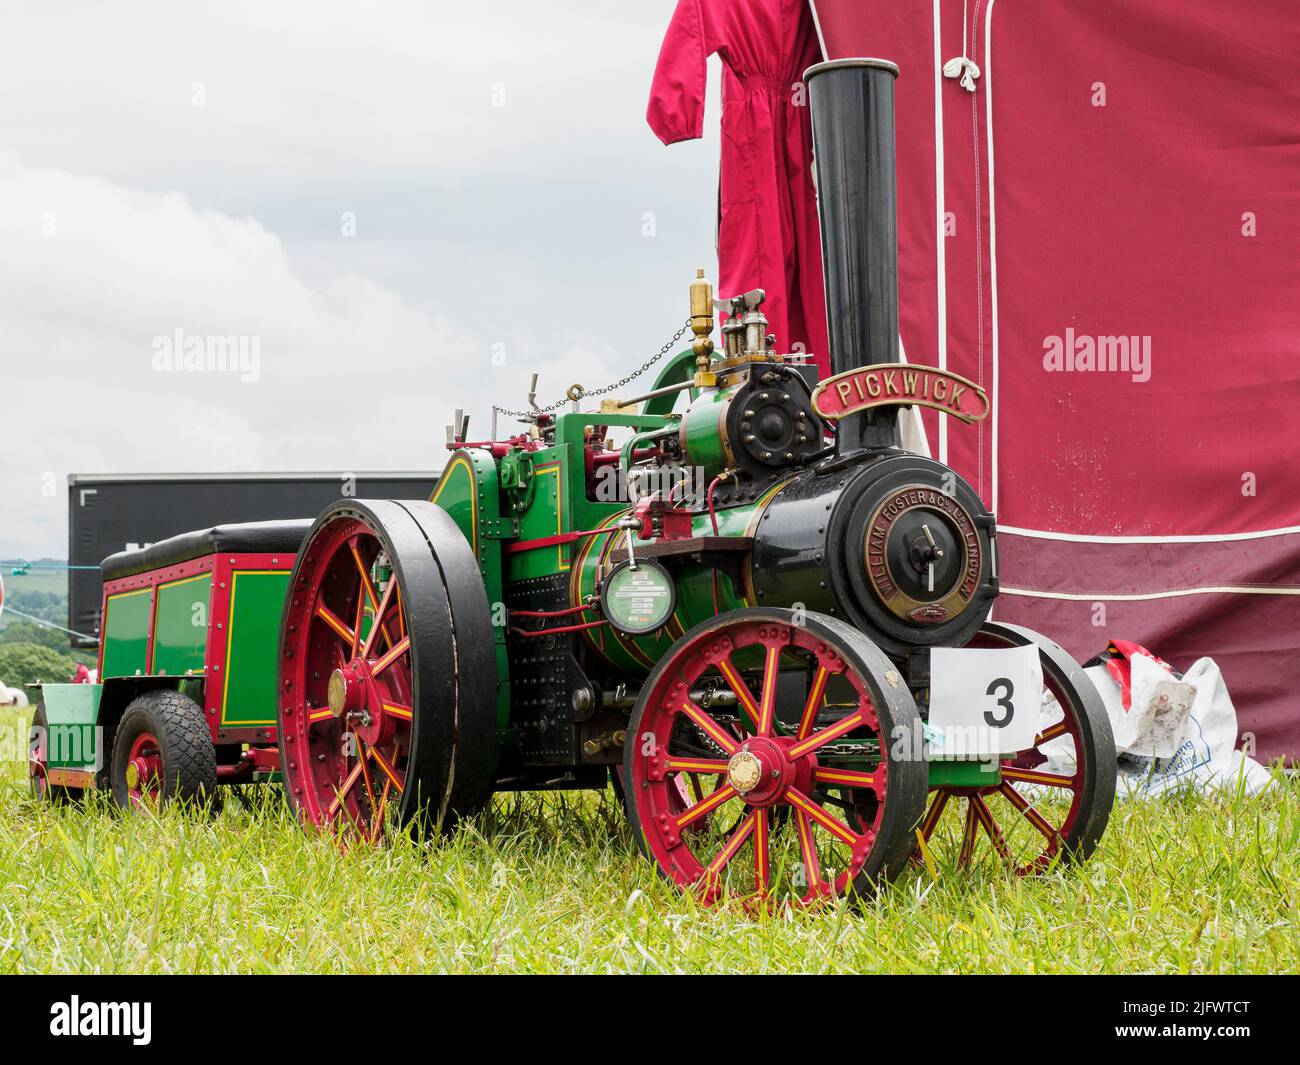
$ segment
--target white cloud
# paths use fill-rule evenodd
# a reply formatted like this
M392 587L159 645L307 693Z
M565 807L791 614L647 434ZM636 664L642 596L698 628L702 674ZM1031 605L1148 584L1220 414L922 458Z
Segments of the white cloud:
M442 428L457 405L485 415L504 373L491 365L493 340L409 305L400 295L353 273L314 287L297 275L279 239L256 222L194 209L181 195L134 192L98 179L27 166L13 154L0 155L0 320L0 401L9 413L21 413L21 431L4 433L5 457L0 479L5 549L22 554L59 544L63 533L62 490L54 500L47 495L50 472L61 484L67 472L436 468L442 461ZM154 341L179 329L188 337L254 337L261 358L255 382L243 382L239 372L157 372ZM598 377L601 352L577 344L542 362L552 382ZM523 336L505 339L506 350L530 350L534 342Z
M0 39L0 280L0 408L21 427L0 436L0 557L65 552L65 478L69 472L428 469L442 464L443 426L456 406L471 411L475 432L485 430L491 402L523 407L529 372L540 371L543 402L576 380L592 386L620 377L661 345L686 315L686 285L696 265L713 266L717 139L664 149L643 122L647 89L673 0L633 5L497 0L489 4L233 2L209 7L157 1L120 6L58 3L22 6ZM154 373L152 340L179 328L191 336L259 336L262 372L254 385L228 376ZM340 234L342 212L356 214L357 237ZM656 212L657 236L640 234L644 211ZM504 83L507 107L493 108L490 90ZM192 84L202 81L207 106L192 107ZM490 361L497 344L506 352L504 367Z

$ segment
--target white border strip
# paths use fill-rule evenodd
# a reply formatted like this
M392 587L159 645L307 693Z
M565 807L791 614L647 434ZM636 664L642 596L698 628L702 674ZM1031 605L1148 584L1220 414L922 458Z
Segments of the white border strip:
M937 355L939 369L947 371L946 270L945 192L945 166L943 121L941 27L941 0L934 0L933 7L935 162L936 188L936 258L937 332ZM941 415L938 419L938 460L944 464L948 462L947 418Z
M1300 534L1300 526L1241 533L1160 536L1154 535L1118 535L1114 536L1075 534L1029 529L1003 525L998 525L996 531L1000 535L1006 534L1029 538L1079 543L1125 544L1213 543L1252 540Z
M1300 596L1300 587L1270 586L1226 586L1209 586L1148 593L1059 593L1017 588L1003 587L999 590L1001 595L1012 595L1040 599L1095 602L1100 601L1148 601L1211 594L1234 594Z
M991 303L992 371L991 424L991 509L995 517L999 509L999 348L996 225L995 209L996 193L994 161L993 106L991 79L991 20L996 0L989 0L986 12L984 65L982 75L985 97L987 125L989 232Z
M816 8L815 0L809 0L809 5L823 58L827 60L830 58L827 54L825 40L817 13Z

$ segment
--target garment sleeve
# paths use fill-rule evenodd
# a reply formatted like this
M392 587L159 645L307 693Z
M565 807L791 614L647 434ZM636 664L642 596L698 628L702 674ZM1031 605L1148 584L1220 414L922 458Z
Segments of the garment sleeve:
M646 117L651 128L664 144L702 137L707 73L706 59L722 46L721 19L714 14L712 0L679 0L664 38L654 73Z

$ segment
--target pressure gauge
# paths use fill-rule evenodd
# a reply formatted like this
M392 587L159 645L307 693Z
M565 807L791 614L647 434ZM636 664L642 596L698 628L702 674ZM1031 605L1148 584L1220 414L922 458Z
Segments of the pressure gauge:
M616 565L602 583L600 591L600 604L604 617L620 632L631 635L644 635L662 628L672 616L676 605L676 588L671 576L663 566L654 561L640 560L635 563L625 560Z

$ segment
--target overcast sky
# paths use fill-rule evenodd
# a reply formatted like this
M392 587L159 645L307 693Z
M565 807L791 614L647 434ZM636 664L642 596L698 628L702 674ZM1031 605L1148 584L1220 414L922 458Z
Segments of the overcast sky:
M522 407L530 372L541 373L540 400L548 403L575 380L592 387L624 375L665 342L687 316L687 285L697 265L716 272L717 94L712 83L705 140L664 148L643 121L650 76L674 0L598 4L553 0L480 0L468 4L359 2L81 3L7 4L0 44L0 411L0 558L66 555L66 480L68 473L434 469L444 461L444 426L458 405L472 412L472 434L487 431L490 403ZM165 371L177 329L183 338L238 336L257 340L255 373Z

